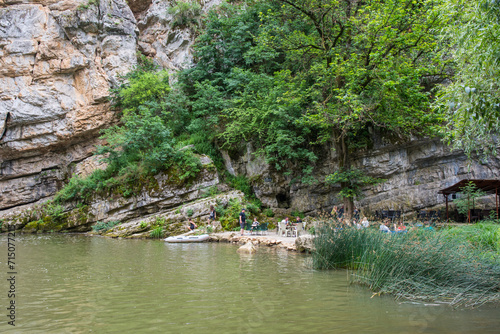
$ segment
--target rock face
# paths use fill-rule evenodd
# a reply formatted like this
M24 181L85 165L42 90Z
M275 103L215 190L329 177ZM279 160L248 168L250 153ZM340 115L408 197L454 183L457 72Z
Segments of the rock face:
M154 182L144 186L140 192L133 196L125 198L122 194L114 193L103 195L95 195L91 202L86 205L70 203L63 207L53 204L43 204L31 209L26 208L5 210L2 218L5 231L8 225L15 225L16 229L22 229L27 232L68 230L73 231L87 231L97 222L103 223L120 222L126 223L112 230L114 236L127 236L141 232L155 225L169 226L173 223L178 223L186 225L187 218L191 217L200 224L208 221L210 205L226 206L231 199L242 199L244 194L239 191L229 191L210 197L204 195L209 188L218 186L220 182L217 172L211 165L211 160L203 155L200 160L205 162L203 170L188 184L179 184L172 180L168 173L156 174Z
M0 114L10 113L10 118L5 124L5 133L0 141L0 208L7 208L37 201L53 194L61 185L61 181L70 170L68 164L83 161L93 153L100 129L108 126L115 121L115 113L108 108L109 89L116 81L118 74L128 72L136 62L136 45L138 32L135 18L124 0L108 0L96 2L60 1L44 1L26 4L6 1L0 11Z
M452 185L462 179L498 179L500 175L500 160L492 157L488 163L469 162L461 151L452 151L438 140L415 140L405 145L398 146L379 142L370 152L360 152L354 156L353 165L374 177L386 179L386 182L364 189L365 198L355 203L364 214L371 215L377 210L400 210L407 212L429 208L443 208L445 201L444 196L438 194L438 190ZM254 191L262 202L267 206L288 209L288 215L292 209L308 213L330 212L333 206L341 204L340 200L335 196L340 187L324 184L325 176L332 173L337 168L336 155L326 148L327 156L319 160L315 167L314 174L319 183L310 186L298 183L291 183L291 178L276 172L260 157L254 155L251 145L247 145L246 150L235 158L223 153L226 166L234 175L247 175L253 182Z
M51 197L72 173L89 173L89 167L96 163L91 156L100 142L98 138L100 130L116 122L115 112L109 108L109 91L117 82L118 75L128 72L136 63L137 51L157 55L156 59L163 67L175 69L190 65L192 56L190 48L194 41L194 37L189 27L171 27L173 16L166 11L172 4L167 1L135 0L128 2L124 0L43 0L28 2L9 0L0 0L0 99L0 217L3 210L44 200ZM201 3L203 12L219 1Z
M138 26L141 32L138 44L139 48L144 54L154 57L156 61L164 68L176 70L185 68L191 65L193 61L193 57L191 48L194 43L195 36L193 31L196 27L196 20L181 26L176 26L175 22L177 17L182 14L169 13L169 9L176 4L172 1L153 0L147 11L144 11L137 14L138 20ZM203 0L196 2L187 2L200 5L200 14L207 11L212 7L222 2L219 0Z

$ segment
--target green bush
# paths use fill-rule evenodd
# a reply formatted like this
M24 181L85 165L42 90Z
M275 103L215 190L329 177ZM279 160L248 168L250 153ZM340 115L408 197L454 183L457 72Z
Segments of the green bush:
M167 12L173 16L172 27L180 26L179 27L191 26L199 24L200 17L202 12L200 3L195 2L191 2L179 0L174 6L168 8Z
M88 177L84 178L74 175L63 189L56 194L55 201L64 202L72 200L89 201L94 193L105 194L115 190L126 198L136 194L144 187L157 187L156 180L151 176L163 171L172 175L170 180L179 184L191 181L201 171L201 163L191 150L180 150L176 148L176 142L174 138L179 130L185 128L189 114L185 106L181 95L171 89L167 71L156 71L156 67L151 62L142 60L136 69L125 76L120 86L112 91L113 106L122 110L123 114L120 123L103 131L102 139L108 144L98 147L96 154L100 155L107 166L105 170L96 170Z
M186 212L187 216L189 217L193 216L194 212L194 210L192 209L188 209Z
M211 197L216 195L219 194L219 190L218 190L217 186L213 186L206 189L204 190L201 196L203 198Z
M121 223L119 222L121 221L116 221L102 222L98 221L92 228L95 232L104 232L109 230L113 227Z
M443 235L451 239L457 239L468 243L480 251L485 252L492 252L500 254L500 225L492 223L476 223L478 224L457 227L453 227L443 230Z
M231 187L241 191L244 193L247 198L253 198L255 197L253 191L251 184L250 186L250 181L244 175L234 176L233 177L232 175L228 177L228 182Z
M291 212L291 215L294 217L300 217L302 220L305 216L304 213L297 210L295 210Z
M150 232L150 237L153 238L162 238L164 235L164 231L163 226L155 226Z
M217 205L216 209L219 221L221 222L221 225L224 230L231 230L239 226L239 215L243 207L241 201L237 199L230 199L225 209L223 209L221 205Z
M272 209L271 208L267 208L265 209L264 209L263 213L268 217L274 217L275 214L274 213Z
M257 200L254 200L246 204L246 206L247 212L252 214L254 215L258 215L260 212L261 203Z

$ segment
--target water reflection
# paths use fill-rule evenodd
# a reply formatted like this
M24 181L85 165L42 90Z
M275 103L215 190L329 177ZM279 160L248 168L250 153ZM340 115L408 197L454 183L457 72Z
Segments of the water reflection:
M19 273L17 306L19 304L16 332L21 333L77 333L88 332L107 333L111 332L214 333L301 333L305 332L326 333L496 333L500 324L498 308L490 307L473 310L451 310L447 306L416 304L395 301L387 296L370 298L372 294L363 287L349 285L347 271L315 271L310 268L310 257L281 250L261 247L256 254L238 254L234 245L220 244L167 244L160 241L124 240L68 235L34 236L20 236L17 246ZM6 249L6 239L3 235L0 239L1 249ZM7 304L6 295L2 293L2 306Z

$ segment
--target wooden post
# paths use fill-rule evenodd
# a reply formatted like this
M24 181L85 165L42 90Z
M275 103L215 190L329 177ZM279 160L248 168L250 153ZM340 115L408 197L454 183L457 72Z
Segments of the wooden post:
M446 220L448 223L449 219L448 206L448 195L446 194L442 194L445 196L446 206Z

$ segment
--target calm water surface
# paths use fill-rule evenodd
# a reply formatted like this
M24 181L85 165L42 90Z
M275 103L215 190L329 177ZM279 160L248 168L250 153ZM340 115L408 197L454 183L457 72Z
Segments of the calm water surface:
M15 329L6 324L6 308L8 304L6 278L0 286L2 317L0 332L25 333L266 333L500 333L500 308L491 306L473 310L453 310L446 306L417 304L397 302L388 296L370 298L372 294L365 288L348 284L348 271L316 271L311 269L309 256L268 248L260 248L256 255L239 255L235 245L209 243L197 244L168 244L160 241L130 240L119 240L79 235L28 235L16 237L16 267L17 271L16 292L17 317ZM7 239L4 234L0 239L0 260L3 276L7 278Z

